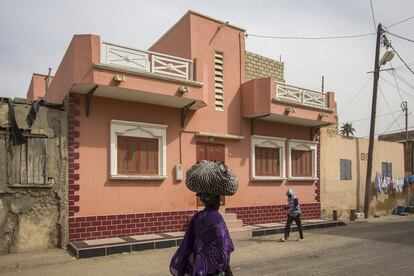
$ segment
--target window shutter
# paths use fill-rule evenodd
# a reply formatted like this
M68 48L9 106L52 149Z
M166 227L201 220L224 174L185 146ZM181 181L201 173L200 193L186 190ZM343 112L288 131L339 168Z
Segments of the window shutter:
M10 145L10 152L8 168L8 185L13 187L24 186L28 186L39 187L48 185L47 176L47 156L46 152L47 148L47 138L41 137L28 137L28 141L27 144L17 145Z
M297 177L312 177L312 151L296 150L292 150L291 153L291 163L292 167L291 170L292 176Z
M279 152L279 148L271 148L259 147L255 147L255 174L258 176L280 176L280 162L279 158L280 156Z
M382 172L384 176L392 178L392 163L390 162L382 162Z
M139 138L131 137L118 136L118 170L120 173L127 174L158 175L158 140L156 139Z
M341 159L340 160L340 180L352 180L352 162L351 160Z
M219 111L223 111L224 109L224 66L223 53L217 52L215 52L215 61L214 65L215 71L215 109Z

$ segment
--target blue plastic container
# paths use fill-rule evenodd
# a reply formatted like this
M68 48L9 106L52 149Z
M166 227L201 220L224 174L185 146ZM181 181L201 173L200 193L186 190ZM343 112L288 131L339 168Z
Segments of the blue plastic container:
M405 207L403 206L397 206L396 209L396 214L398 215L405 211Z

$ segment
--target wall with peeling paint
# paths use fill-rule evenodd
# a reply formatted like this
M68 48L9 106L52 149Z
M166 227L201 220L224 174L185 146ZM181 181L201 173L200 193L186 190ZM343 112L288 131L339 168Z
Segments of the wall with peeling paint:
M68 200L67 179L67 111L41 106L37 114L36 120L30 129L26 122L26 118L31 106L29 101L16 98L14 102L15 117L18 125L28 139L43 138L47 140L45 144L47 181L42 185L32 185L30 181L23 186L18 183L11 183L10 171L17 169L12 167L10 155L17 146L13 146L10 137L9 106L5 99L0 100L0 254L30 251L58 247L65 247L68 240L68 231L67 204ZM39 156L34 156L33 161L25 161L28 167L30 162L39 162Z

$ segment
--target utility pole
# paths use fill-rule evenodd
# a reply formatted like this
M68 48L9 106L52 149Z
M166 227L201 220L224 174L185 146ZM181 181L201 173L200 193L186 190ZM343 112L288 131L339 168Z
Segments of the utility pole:
M408 106L407 101L403 101L405 102L402 102L401 107L402 109L405 113L405 128L406 132L405 130L406 141L407 147L408 145Z
M380 48L381 38L383 30L381 24L378 24L377 32L376 45L374 68L373 90L372 105L371 113L370 132L368 154L367 169L365 190L364 203L364 212L365 218L368 218L369 208L370 195L371 185L371 180L373 157L374 143L375 129L376 107L377 103L377 99L378 85L380 64L379 63Z

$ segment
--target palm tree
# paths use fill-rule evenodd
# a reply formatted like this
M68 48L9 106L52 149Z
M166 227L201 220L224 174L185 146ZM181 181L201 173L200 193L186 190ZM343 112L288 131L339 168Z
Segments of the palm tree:
M340 134L347 137L352 136L354 136L355 129L353 128L352 123L345 123L341 126L340 130Z

